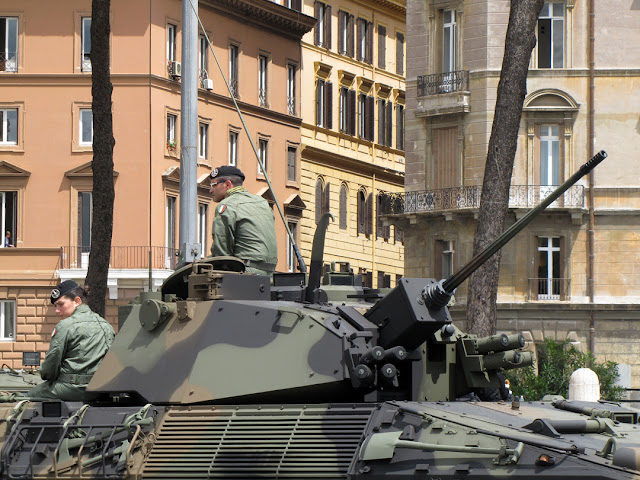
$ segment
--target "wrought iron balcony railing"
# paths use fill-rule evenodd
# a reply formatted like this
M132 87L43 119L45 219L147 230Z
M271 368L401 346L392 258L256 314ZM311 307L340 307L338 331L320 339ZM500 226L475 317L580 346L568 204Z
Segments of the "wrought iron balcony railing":
M4 52L0 52L0 71L11 72L17 72L17 57L15 53L9 53L8 55Z
M295 97L288 97L287 100L287 106L289 115L296 116L296 112Z
M133 246L129 246L121 247L112 245L109 263L109 267L113 269L148 269L151 256L151 268L156 269L169 269L174 270L177 266L178 258L176 254L178 250L165 247ZM88 266L90 247L86 246L65 246L60 248L60 269L86 269Z
M381 204L385 206L379 214L400 214L426 212L434 212L469 209L479 209L482 186L468 186L424 191L409 192L402 194L394 194L386 193L387 200ZM511 185L509 195L509 208L532 208L539 204L543 199L556 188L552 186L533 186ZM560 208L584 208L584 186L574 185L568 189L565 193L548 207L549 209Z
M468 91L469 87L469 72L465 70L420 76L417 79L417 96L421 97L463 91Z
M529 300L534 301L564 301L570 299L570 279L566 278L529 278Z
M267 100L267 93L266 89L262 88L259 88L259 92L258 96L259 100L259 105L263 107L268 107Z

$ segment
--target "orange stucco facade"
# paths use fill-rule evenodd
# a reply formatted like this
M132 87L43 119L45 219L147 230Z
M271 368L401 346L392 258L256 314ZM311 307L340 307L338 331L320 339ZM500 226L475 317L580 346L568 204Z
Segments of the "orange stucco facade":
M47 336L56 320L43 321L33 333L26 326L28 317L49 317L48 292L62 277L83 281L87 264L87 207L83 200L92 189L92 147L87 141L86 117L92 102L90 63L82 59L88 48L82 35L90 15L90 2L78 0L20 2L0 0L0 22L8 34L0 60L0 108L5 128L0 139L0 188L3 211L2 228L11 233L11 248L0 248L0 303L5 327L0 333L0 341L13 345L27 333ZM129 301L132 289L148 288L148 251L152 251L154 290L175 266L172 248L178 248L180 157L180 80L170 62L175 48L174 62L181 62L181 2L177 0L111 1L111 76L113 87L114 169L115 199L109 296L112 303ZM230 74L230 45L237 47L237 101L254 144L266 146L266 164L276 197L285 203L285 215L300 215L299 182L300 108L291 110L292 91L300 92L301 36L311 28L315 20L276 3L257 1L236 2L207 0L199 3L200 16L225 76ZM197 219L205 253L211 248L210 228L215 209L208 192L210 169L230 162L230 132L237 133L237 166L246 173L245 186L250 192L264 194L267 186L264 176L259 174L255 155L210 49L198 57L207 67L200 74L198 97L199 124L207 133L199 137ZM285 270L286 235L282 220L276 217L279 255L278 270ZM262 91L258 88L260 55L267 60ZM20 366L17 355L6 356L6 351L18 351L3 345L0 358ZM295 176L287 176L287 161L295 154ZM18 292L27 292L35 306L17 299ZM175 129L169 133L169 117L175 115ZM109 320L115 323L117 316L113 310ZM8 326L9 316L13 315L14 327ZM290 67L296 74L289 79Z

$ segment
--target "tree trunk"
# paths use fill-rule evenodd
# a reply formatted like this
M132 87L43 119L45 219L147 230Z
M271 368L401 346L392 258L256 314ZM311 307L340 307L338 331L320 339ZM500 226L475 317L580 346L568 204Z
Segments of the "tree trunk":
M92 163L93 177L91 247L86 283L91 289L88 303L91 309L104 317L113 224L114 184L113 150L115 142L113 135L112 113L111 109L112 99L112 85L110 79L110 0L92 0L91 40L92 90L93 140L93 159Z
M505 44L505 49L497 96L494 118L486 161L477 228L474 240L474 256L478 253L503 232L505 220L508 210L509 191L517 143L523 103L526 93L526 82L531 55L535 42L535 31L539 14L544 2L543 0L512 0ZM478 335L485 336L495 333L496 327L496 302L498 286L500 261L499 251L470 277L467 307L467 324L469 331Z

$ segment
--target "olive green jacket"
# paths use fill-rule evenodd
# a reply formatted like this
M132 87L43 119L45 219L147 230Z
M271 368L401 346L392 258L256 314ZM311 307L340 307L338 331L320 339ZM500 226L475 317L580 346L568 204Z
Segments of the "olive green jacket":
M247 270L258 273L273 273L277 262L277 246L275 228L275 218L272 210L267 201L261 197L248 192L242 187L235 187L227 191L224 199L220 201L217 207L212 229L213 243L211 250L212 256L235 256L250 264Z
M84 377L92 375L97 369L102 359L113 342L115 335L114 331L110 324L84 304L80 304L70 317L63 319L58 323L53 331L49 349L40 368L40 375L45 382L37 386L28 393L29 397L48 398L60 398L64 400L81 400L82 394L88 382ZM69 380L75 376L80 376L78 381Z

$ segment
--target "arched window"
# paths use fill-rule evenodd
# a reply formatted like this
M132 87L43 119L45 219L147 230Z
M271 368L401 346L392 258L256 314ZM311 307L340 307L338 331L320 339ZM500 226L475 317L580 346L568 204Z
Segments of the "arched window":
M372 194L367 195L365 189L360 189L358 192L357 202L358 218L357 233L368 235L372 233L372 219L373 215Z
M376 237L386 240L390 239L390 226L385 224L380 216L390 212L390 199L385 193L381 192L377 195L376 216Z
M318 177L316 182L315 201L315 220L316 224L319 222L322 215L330 211L329 204L330 206L330 183L328 182L325 183L322 177Z
M348 190L347 185L343 183L340 188L339 209L339 228L345 230L348 228L348 218L347 220L348 212Z

